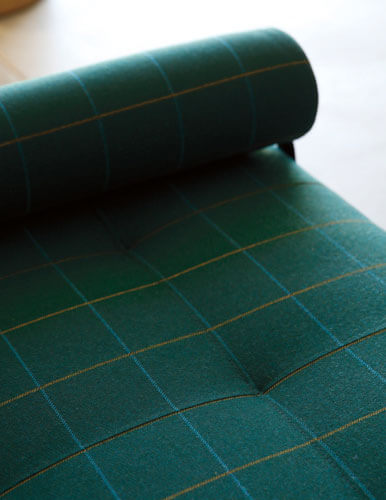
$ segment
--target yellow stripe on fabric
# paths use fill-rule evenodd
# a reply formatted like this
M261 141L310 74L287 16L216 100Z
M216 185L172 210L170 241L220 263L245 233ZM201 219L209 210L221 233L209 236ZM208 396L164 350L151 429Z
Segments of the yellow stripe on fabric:
M77 260L103 256L110 255L122 254L124 252L115 250L106 251L75 255L76 256L70 256L51 262L47 262L34 266L27 268L21 269L12 273L6 275L0 276L0 281L31 272L41 269L60 264Z
M20 481L13 486L0 493L0 497L2 497L35 478L64 463L95 448L105 444L130 433L141 429L150 425L192 410L218 403L231 400L254 397L259 397L261 394L246 394L242 395L236 395L219 398L201 403L172 412L145 422L128 429L120 432L88 446L61 459Z
M243 394L223 397L197 404L172 412L137 425L92 444L57 461L25 478L9 488L0 493L0 497L2 497L44 473L93 449L119 438L153 424L184 413L207 406L233 400L256 397L260 397L262 394ZM198 488L216 480L224 477L229 474L234 473L262 462L294 451L331 436L378 414L384 411L386 408L382 408L366 415L358 418L338 428L298 445L261 458L220 475L197 484L164 499L168 500L176 497Z
M351 223L369 223L365 220L361 219L346 219L348 220L334 221L315 225L299 229L250 244L241 248L236 249L193 266L169 276L149 283L140 285L135 287L123 290L107 295L58 310L54 312L43 315L36 318L19 324L1 331L0 336L28 326L84 307L115 298L131 293L157 286L204 267L229 257L251 249L261 245L267 244L272 242L319 228L340 224ZM360 269L372 269L375 267L369 267ZM378 264L379 267L386 264Z
M182 217L177 218L167 223L162 225L141 237L132 244L129 248L134 248L144 241L157 234L168 227L175 225L203 212L246 198L274 190L282 189L290 187L294 187L302 185L323 185L316 181L302 181L293 183L279 184L257 189L237 196L222 200L214 204L206 206L198 210L193 211ZM66 262L108 255L124 254L125 252L121 250L112 250L110 251L104 251L85 254L81 254L74 256L69 256L52 262L48 262L16 271L0 277L0 281L19 275ZM358 219L357 222L371 223L370 221L362 220Z
M204 481L195 484L185 489L164 498L163 500L172 500L195 490L209 484L246 469L259 464L299 450L309 446L315 443L326 439L334 435L375 416L385 411L386 407L379 409L345 424L322 435L295 446L265 456L248 463L212 477Z
M83 374L130 357L171 344L186 340L190 338L202 335L219 328L224 325L224 322L210 328L182 336L159 343L155 344L127 353L111 358L82 369L76 371L56 379L17 395L4 401L0 402L0 408L35 393L48 388L52 386ZM357 344L379 334L384 333L386 329L381 329L337 348L311 361L291 372L267 389L264 394L269 392L289 378L317 362L353 345ZM266 308L274 304L290 298L291 296L285 296L260 306L258 310ZM235 321L241 317L239 316L232 318L225 323ZM341 279L343 277L338 277L333 280ZM245 315L251 313L249 310ZM293 293L298 294L303 291ZM315 289L318 284L313 286Z
M348 343L319 356L302 366L291 372L266 389L262 394L266 394L270 392L287 380L301 372L307 368L343 350L351 347L369 339L376 336L386 332L386 327L378 330Z
M0 148L8 146L50 134L105 118L107 118L124 112L176 98L188 94L212 87L218 86L224 84L243 78L249 77L263 73L289 67L309 64L308 60L300 60L298 61L293 61L257 69L203 84L198 86L189 88L184 90L159 97L150 99L103 113L96 114L87 118L75 121L59 126L48 129L43 131L37 132L0 143Z
M194 216L213 209L218 208L226 204L267 192L277 190L304 185L318 185L324 187L320 182L314 181L301 181L297 182L273 185L262 188L223 200L208 206L192 211L185 215L175 219L158 227L144 236L135 241L129 248L134 248L143 242L170 227L186 220Z

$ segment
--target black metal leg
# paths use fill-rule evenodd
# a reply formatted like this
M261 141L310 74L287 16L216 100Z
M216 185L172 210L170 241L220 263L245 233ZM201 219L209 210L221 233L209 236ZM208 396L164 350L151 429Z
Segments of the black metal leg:
M283 151L293 159L295 160L295 151L294 146L292 142L288 142L290 143L281 143L279 144L279 148Z

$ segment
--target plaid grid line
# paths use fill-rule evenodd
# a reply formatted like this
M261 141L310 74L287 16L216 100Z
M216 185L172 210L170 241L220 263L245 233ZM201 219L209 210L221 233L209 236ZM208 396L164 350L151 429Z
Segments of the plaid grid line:
M260 242L253 243L244 247L239 248L227 253L191 267L162 279L147 283L128 289L119 291L112 294L100 297L56 311L34 319L3 330L0 334L5 334L44 320L59 315L81 308L130 293L160 285L181 276L223 259L240 253L247 249L248 249L280 239L307 231L313 229L313 227L293 231L289 233L285 233ZM330 225L342 223L362 223L363 221L359 219L358 220L346 221L333 221L329 223L325 223ZM54 263L48 263L45 267L52 266ZM368 266L369 270L372 266Z
M252 148L255 142L257 126L257 119L256 112L254 104L254 99L253 90L248 78L247 76L245 80L247 86L250 102L252 103L251 108L251 130L249 144L249 148ZM243 73L247 73L246 70L236 52L230 43L229 43L221 37L217 37L217 40L231 53L233 57L236 61L240 68Z
M108 146L103 124L102 120L98 120L98 124L99 130L102 140L104 154L106 167L105 174L104 190L107 190L108 188L110 177L110 159ZM86 96L90 104L95 115L98 115L98 112L95 103L90 94L86 86L79 76L73 70L68 73L78 82Z
M298 306L314 321L320 326L324 332L328 334L331 339L340 347L343 343L306 307L304 305L295 295L290 298L295 301ZM280 281L276 279L270 271L266 268L246 250L241 252L260 269L289 296L291 293ZM238 249L242 248L238 243L226 233L205 214L201 213L200 216L218 232L228 240L232 245ZM348 351L357 361L365 366L369 371L380 379L384 384L385 379L373 368L367 363L349 349ZM194 209L196 208L192 204L175 186L171 185L171 186L175 191L187 205Z
M290 184L270 186L269 188L261 190L260 189L227 199L198 210L193 213L186 214L185 216L177 218L167 223L160 226L146 234L130 246L134 248L144 241L145 241L167 228L182 222L195 216L204 211L219 207L229 203L265 192L270 189L281 189L303 185L321 185L317 182L299 182ZM73 256L68 256L58 260L54 263L64 263L68 261L100 256L121 254L123 251L113 250L108 251L87 253ZM14 276L33 271L50 266L50 263L45 263L27 268L23 268L8 274L0 276L0 281ZM346 220L347 223L352 222L372 224L371 221L364 219L354 219L352 220ZM343 223L343 221L331 221L328 223Z
M155 229L136 240L131 246L131 248L135 248L145 241L166 229L185 221L203 212L217 208L227 204L247 198L251 196L262 194L267 190L265 189L259 189L229 198L213 204L188 213L183 216L176 218L171 221L159 226ZM322 185L318 182L308 181L298 182L271 186L266 189L285 189L289 187L294 187L304 185Z
M224 84L240 79L256 75L262 73L300 65L306 65L310 63L306 60L300 60L298 61L292 61L263 68L259 68L255 70L230 77L226 77L221 79L181 91L174 94L169 94L131 105L122 107L111 111L94 115L84 119L76 121L46 130L19 137L8 141L4 141L0 143L0 148L9 146L15 144L60 131L69 128L81 125L105 118L107 118L123 112L157 103L177 97L202 90L208 88Z
M356 257L349 252L344 246L340 244L334 239L329 236L321 227L316 230L327 240L333 244L336 248L344 253L348 258L352 260L356 263L361 267L365 267L365 265ZM305 222L312 225L312 220L300 212L292 205L284 200L284 199L276 193L272 195L277 199L292 212L294 213L299 217ZM248 171L245 171L254 182L262 187L266 187L264 183L256 177L256 174L252 174ZM380 277L373 273L369 273L373 278L384 285L385 284L384 280Z
M255 398L261 396L261 394L245 394L219 398L215 400L208 401L185 408L179 410L179 412L172 412L125 430L119 433L92 444L81 450L65 457L27 477L9 488L0 493L0 497L4 496L28 482L62 464L88 451L103 445L115 439L119 438L148 426L162 421L177 415L179 413L183 413L199 409L206 406L221 403L227 401L248 398ZM283 450L238 467L239 471L245 469L267 460L275 458L287 453L290 453L306 446L306 443L311 444L311 440L299 445ZM358 418L338 428L328 432L323 435L325 437L320 437L314 438L321 440L331 436L337 432L340 432L348 428L383 412L386 408L382 408L366 415ZM209 483L204 481L195 485L195 489L204 486ZM222 474L214 477L221 479L227 476ZM183 493L179 491L179 496ZM182 491L188 492L186 489Z
M180 136L180 142L179 140L180 147L179 158L177 162L177 169L180 169L182 167L184 159L185 144L184 137L184 128L182 116L180 108L177 102L177 96L173 101L175 105L177 115L177 119ZM173 89L171 85L170 81L166 73L156 58L152 54L148 53L149 54L145 54L151 61L155 65L157 69L161 74L168 88L169 94L173 94Z
M208 401L185 408L166 414L123 431L119 433L92 444L83 449L65 457L62 459L42 469L20 481L14 485L0 493L0 497L4 496L35 478L64 463L79 456L87 451L91 450L109 442L153 424L189 411L220 402L225 401L260 396L256 394L245 394L243 395L239 395L220 398L214 400Z
M349 252L341 245L340 245L327 235L321 230L318 231L326 238L333 242L334 245L342 251L350 258L362 267L365 267L359 260ZM251 106L251 110L254 116L256 116L256 107L254 95L252 87L248 75L245 79ZM312 221L296 210L289 204L284 201L279 195L274 195L278 200L295 213L307 223L312 225ZM245 72L245 68L238 54L230 44L226 42L226 46L239 65L241 71ZM247 174L261 187L266 187L262 182L257 179L255 175L251 175L248 171ZM372 276L384 283L382 279L372 273Z
M28 169L23 149L20 143L17 143L18 155L19 153L24 174L26 191L26 213L29 213L31 208L31 191L30 178ZM11 118L5 105L0 101L0 107L4 114L12 132L15 138L18 138L18 134Z
M300 445L285 449L273 454L258 459L242 466L235 468L236 471L240 471L267 461L298 450L306 447L310 445L328 438L339 432L345 431L347 429L364 421L385 412L386 408L382 408L358 418L338 428L328 432L321 436L316 437L303 443ZM205 481L198 483L176 493L164 498L163 500L173 500L173 499L188 493L215 481L223 479L226 475L219 475L208 479ZM370 498L374 498L371 494Z
M40 387L44 389L61 382L67 381L72 378L112 363L120 361L129 357L178 342L184 341L210 332L216 330L256 312L289 299L295 294L305 293L316 288L316 286L323 286L333 281L331 280L325 280L325 281L298 291L292 294L283 296L278 299L269 302L257 307L254 309L241 314L217 324L195 332L171 339L160 343L147 346L128 353L111 358L72 373L66 375L58 379L53 380L36 388L13 397L0 403L0 408L21 398L25 397L38 391ZM361 338L340 346L330 352L333 353L338 352L341 350L356 344L360 341L366 340L377 334L381 334L385 332L383 328ZM292 375L288 374L274 385L277 386ZM295 370L296 373L315 362L311 362ZM320 359L327 357L331 353L327 353L320 356ZM265 393L273 389L270 387ZM342 277L337 277L333 280L340 279ZM350 272L348 276L354 275ZM386 266L386 263L382 265Z

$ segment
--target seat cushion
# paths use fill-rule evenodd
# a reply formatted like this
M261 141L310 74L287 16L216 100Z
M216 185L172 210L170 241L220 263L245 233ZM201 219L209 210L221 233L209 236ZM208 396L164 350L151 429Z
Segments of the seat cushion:
M382 494L382 447L379 439L384 412L384 369L386 250L385 233L304 171L275 146L259 152L66 207L14 222L4 229L0 263L1 386L1 495L10 498L206 498L380 498Z

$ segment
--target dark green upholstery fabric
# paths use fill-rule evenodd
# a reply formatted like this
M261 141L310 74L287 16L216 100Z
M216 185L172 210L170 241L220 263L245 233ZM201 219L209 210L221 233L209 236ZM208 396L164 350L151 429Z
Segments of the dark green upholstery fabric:
M183 497L192 499L383 498L384 361L386 321L386 234L309 175L276 146L129 186L75 202L73 196L95 194L103 182L104 153L95 121L84 154L76 142L66 149L54 133L49 136L50 151L31 140L30 145L45 158L41 166L18 141L0 149L7 157L0 169L6 180L20 167L20 156L43 177L31 191L31 208L42 208L56 199L66 205L4 222L0 250L0 358L1 362L0 407L0 497L11 499L94 498L154 499ZM229 123L220 118L215 127L201 115L203 128L191 134L201 134L202 152L190 150L192 164L236 149L227 135ZM308 70L309 90L300 91L306 103L299 115L277 108L290 127L274 140L289 140L311 126L316 103L312 73ZM10 216L25 210L25 183L15 177L15 184L6 191ZM150 173L174 171L178 144L164 135L158 144L171 147L170 164L152 147L148 155L161 158ZM253 129L253 120L240 115L237 101L229 108L237 120L238 146ZM111 178L123 176L117 184L130 184L130 157L115 171L111 162ZM44 185L47 166L59 175L52 199L44 195L53 178ZM257 126L276 134L278 123L267 114ZM77 174L91 177L79 191L71 176ZM8 118L17 111L8 109L0 129L10 135ZM148 166L137 163L134 177L141 178ZM280 89L291 82L293 67L285 80L275 80ZM64 154L52 161L55 146ZM102 176L93 185L98 168ZM211 126L213 143L206 137Z
M41 214L5 231L1 259L1 353L4 381L1 385L2 490L11 489L8 498L73 498L118 496L124 498L163 498L195 485L188 498L357 498L382 496L381 441L384 368L381 355L384 346L386 257L384 233L295 165L286 155L274 147L203 170L146 185L70 209Z
M67 73L7 86L0 88L0 216L19 215L136 181L191 167L201 163L254 149L258 146L289 141L304 134L312 125L316 113L317 95L313 73L303 52L293 39L280 31L271 29L203 41L109 62Z

